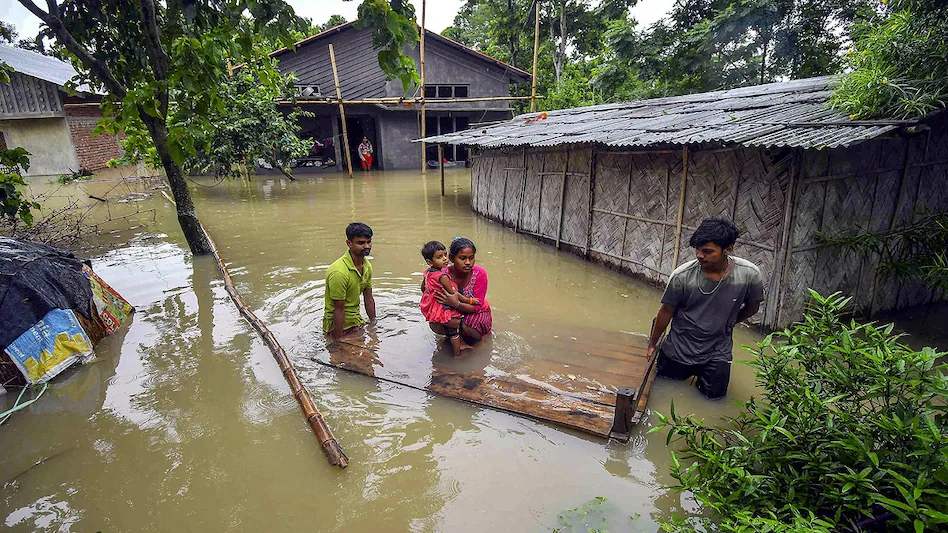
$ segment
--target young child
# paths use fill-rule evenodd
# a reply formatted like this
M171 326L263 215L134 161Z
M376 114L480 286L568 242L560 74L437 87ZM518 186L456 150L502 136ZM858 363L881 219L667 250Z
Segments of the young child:
M442 290L448 294L458 293L458 289L448 274L441 271L449 262L446 246L437 241L429 241L422 249L421 253L429 267L425 273L425 288L420 305L423 314L428 321L443 324L447 330L453 349L455 358L463 351L472 348L461 340L460 333L462 314L456 310L437 302L434 297L435 291ZM480 305L477 299L458 294L459 300L463 303L474 305Z

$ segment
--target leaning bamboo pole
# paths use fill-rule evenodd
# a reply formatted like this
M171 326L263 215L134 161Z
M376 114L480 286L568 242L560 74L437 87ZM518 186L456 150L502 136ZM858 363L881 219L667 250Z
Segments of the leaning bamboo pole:
M331 464L343 468L348 466L349 460L313 401L308 391L300 380L294 366L287 356L285 351L267 325L250 310L238 292L218 248L204 226L199 225L210 245L211 249L223 278L225 289L241 314L257 332L270 350L276 361L313 432L319 441L324 453ZM162 190L162 195L174 205L174 200Z
M344 153L347 163L349 177L353 178L353 173L351 157L351 151L349 145L345 112L341 93L341 89L334 52L333 45L329 43L329 50L335 86L341 119L344 148Z
M421 13L420 42L420 61L421 65L420 72L421 99L420 106L420 128L422 141L421 142L421 171L424 176L427 172L426 149L426 143L424 140L426 136L426 122L425 99L425 4L425 0L422 0ZM439 154L441 148L439 144Z
M687 177L689 161L689 147L684 145L682 153L683 161L683 166L680 195L680 200L678 208L676 231L675 246L673 258L672 271L678 267L678 262L681 244L681 240L683 216L684 207L686 196Z
M531 103L531 113L536 112L536 98L537 76L537 69L539 46L540 16L540 2L536 0L535 27L535 36L533 60L532 85L530 101Z

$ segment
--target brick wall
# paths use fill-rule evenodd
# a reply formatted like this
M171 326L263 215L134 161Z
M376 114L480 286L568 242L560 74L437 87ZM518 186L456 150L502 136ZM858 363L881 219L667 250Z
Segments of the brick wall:
M92 135L92 132L101 116L101 111L96 107L78 107L68 106L65 110L70 133L78 158L80 167L93 172L105 168L108 161L115 158L121 157L122 153L118 142L120 138L106 133L99 135Z

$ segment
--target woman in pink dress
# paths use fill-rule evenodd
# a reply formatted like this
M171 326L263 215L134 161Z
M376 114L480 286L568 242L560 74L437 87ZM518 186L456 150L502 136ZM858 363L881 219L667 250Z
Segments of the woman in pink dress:
M475 298L482 305L473 305L462 303L456 294L452 295L439 291L434 294L435 300L463 314L461 335L469 345L474 345L491 332L492 324L491 310L486 298L488 286L488 279L486 271L475 263L476 248L473 242L467 238L457 237L450 244L449 257L451 264L444 269L461 293L469 298ZM442 334L447 333L440 324L428 323L435 333Z
M457 296L460 302L466 304L474 306L480 306L481 302L474 298L459 294L457 285L452 281L448 273L444 271L448 264L448 255L447 250L443 244L437 241L429 241L422 249L421 253L428 266L424 279L423 294L420 304L421 311L429 323L437 324L444 328L453 348L455 358L460 356L461 352L472 347L462 341L459 329L461 327L463 315L457 310L435 300L435 293L442 292L451 295Z

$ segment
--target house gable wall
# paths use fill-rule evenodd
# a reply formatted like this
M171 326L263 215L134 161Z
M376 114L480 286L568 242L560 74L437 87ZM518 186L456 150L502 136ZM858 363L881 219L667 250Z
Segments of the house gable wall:
M17 72L10 72L10 84L0 84L0 119L39 118L46 118L58 116L63 116L63 106L59 89L55 84Z

